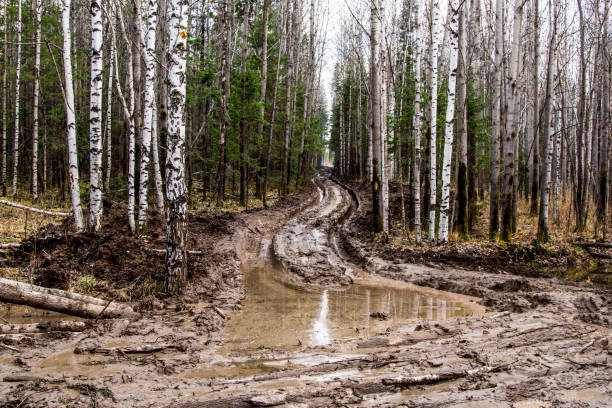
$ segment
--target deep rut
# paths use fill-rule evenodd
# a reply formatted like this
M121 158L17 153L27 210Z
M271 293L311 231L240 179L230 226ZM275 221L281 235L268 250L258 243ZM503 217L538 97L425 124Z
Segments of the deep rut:
M273 239L274 254L285 270L291 273L293 278L308 284L325 287L332 287L350 284L356 276L352 265L342 257L335 242L337 230L348 217L354 204L351 194L343 186L331 180L331 173L330 169L324 169L315 177L314 181L318 194L318 200L316 204L292 219L282 226Z

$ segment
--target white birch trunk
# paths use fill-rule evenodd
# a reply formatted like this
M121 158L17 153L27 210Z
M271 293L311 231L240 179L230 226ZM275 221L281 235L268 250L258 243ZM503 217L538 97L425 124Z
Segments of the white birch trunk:
M14 154L13 169L12 192L12 196L14 199L17 193L18 169L19 150L20 122L20 85L21 63L21 44L22 22L21 0L18 0L17 41L16 68L15 106L14 139Z
M455 105L458 58L458 26L459 0L451 0L450 6L449 39L449 73L447 105L445 123L445 134L443 158L442 179L442 190L438 242L443 243L448 241L450 206L450 196L451 168L453 144L453 133L455 110Z
M157 107L157 101L155 100L153 104L153 112L152 114L153 118L151 126L152 146L152 155L154 172L155 178L155 182L157 201L157 209L161 214L164 209L164 201L163 188L160 165L159 154L158 145L159 147L158 134Z
M76 138L76 129L74 103L74 97L71 54L71 37L70 16L71 0L64 0L62 14L63 46L63 60L65 79L65 96L66 112L68 159L69 165L70 191L75 224L77 231L82 231L84 227L80 196L78 161Z
M156 99L155 90L155 65L156 33L158 6L157 0L147 0L147 16L145 40L145 68L146 66L145 81L143 125L141 145L140 181L139 192L139 202L138 225L139 229L144 228L146 224L148 203L150 155L153 122L156 118L153 117L153 112Z
M437 128L436 124L437 120L438 57L438 51L440 39L439 26L440 26L441 14L439 4L439 0L432 0L432 7L433 18L432 29L432 44L430 60L431 64L431 93L430 116L431 120L430 127L431 131L430 150L430 201L429 224L429 233L428 238L430 242L435 242L436 238L435 234L436 218L437 182L437 153L436 148L437 132Z
M7 145L7 105L8 85L7 81L8 61L8 30L4 29L4 57L3 80L3 95L2 140L2 195L6 196L7 170L7 153L6 149ZM5 1L3 10L4 18L4 27L7 27L8 21L8 1Z
M179 293L186 278L186 270L187 256L185 247L186 243L187 192L185 181L185 128L186 68L188 8L188 0L169 0L169 6L168 69L168 133L166 167L166 194L168 206L167 216L166 287L170 293Z
M112 94L114 70L114 42L111 40L109 60L109 67L107 91L107 101L106 124L106 169L105 184L108 192L110 189L110 184L112 168Z
M544 146L544 153L545 153L541 187L540 207L537 237L539 241L548 241L549 237L549 207L552 172L553 144L553 140L555 128L555 120L553 112L554 101L553 90L553 68L555 64L556 18L556 13L557 9L555 3L555 11L551 11L553 2L549 0L549 16L550 32L549 55L547 65L546 106L546 111L543 117L547 120L546 127L546 136Z
M39 134L39 111L40 81L40 64L41 42L41 33L42 5L41 0L38 0L35 5L35 20L36 24L35 45L34 81L33 106L32 139L32 199L35 203L38 199L38 156Z
M380 166L381 184L381 205L383 228L383 232L388 234L389 230L388 213L389 168L388 147L389 134L388 127L388 74L389 62L385 56L384 46L381 50L382 55L381 59L381 105L380 113L381 131L381 152L382 162ZM384 14L381 17L381 25L384 25ZM383 27L383 33L385 32Z
M413 115L414 124L413 128L414 134L414 168L413 173L414 193L414 226L415 240L417 244L421 244L421 194L420 183L421 147L421 129L422 125L421 110L421 90L423 83L421 72L422 44L422 31L421 26L422 22L421 17L420 2L417 2L414 7L414 12L416 16L415 38L413 39L415 50L415 84L414 117Z
M134 112L135 108L134 75L134 69L132 47L126 47L127 59L126 72L127 70L128 101L126 101L121 88L119 77L117 50L117 46L113 24L110 24L113 36L114 48L114 61L116 81L115 82L123 109L125 118L128 122L128 209L127 207L128 223L131 231L136 232L134 215L135 195L135 133ZM122 15L121 7L117 6L116 9L118 16L117 17L120 23L124 40L126 44L130 44Z
M103 210L102 199L102 156L103 152L102 133L102 125L103 59L103 37L102 14L101 5L99 0L91 0L90 6L91 22L91 62L90 97L90 190L89 217L89 228L94 231L100 231L102 224L102 214Z

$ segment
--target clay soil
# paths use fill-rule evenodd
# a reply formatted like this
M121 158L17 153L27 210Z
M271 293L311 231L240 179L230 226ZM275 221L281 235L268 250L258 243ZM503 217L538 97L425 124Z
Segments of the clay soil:
M547 256L543 253L519 254L494 248L482 254L451 244L441 247L409 247L381 241L381 237L368 233L368 188L357 185L346 185L334 179L329 170L323 170L309 188L266 209L233 214L212 211L190 214L188 246L199 254L191 256L189 281L184 297L166 298L162 289L164 257L151 249L164 248L163 219L153 213L148 232L136 238L128 233L123 205L106 203L104 234L73 233L70 221L40 229L4 260L15 277L48 286L87 292L92 295L132 303L144 314L140 321L97 321L90 330L78 333L56 333L2 337L1 342L11 348L0 347L0 406L19 407L59 406L220 407L280 406L291 407L339 406L480 407L612 407L611 291L608 287L561 280L538 268L529 260ZM378 275L423 286L477 297L488 313L437 322L416 321L388 329L372 336L340 339L323 346L296 345L292 350L263 349L246 357L250 362L284 362L249 375L187 376L201 366L226 367L244 362L245 356L220 356L214 351L223 344L222 329L233 314L239 313L245 293L242 283L243 269L270 255L283 267L287 284L305 288L346 286L363 274ZM563 267L563 257L552 257L554 264Z

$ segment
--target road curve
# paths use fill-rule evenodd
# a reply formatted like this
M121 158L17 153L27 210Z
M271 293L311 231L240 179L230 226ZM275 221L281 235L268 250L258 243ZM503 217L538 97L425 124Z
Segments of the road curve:
M343 260L335 245L336 231L346 219L351 210L352 198L347 190L332 180L331 169L324 168L317 174L313 180L318 192L318 200L314 205L297 215L282 226L274 237L273 242L274 255L286 270L292 274L291 278L297 279L308 284L325 287L346 285L353 282L352 268Z

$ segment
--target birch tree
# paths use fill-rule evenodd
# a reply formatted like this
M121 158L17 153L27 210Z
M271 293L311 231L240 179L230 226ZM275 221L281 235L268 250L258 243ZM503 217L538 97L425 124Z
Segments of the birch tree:
M438 234L438 242L443 243L448 241L448 236L450 212L450 193L451 171L451 165L454 135L453 134L455 107L458 57L458 40L459 0L451 0L450 5L450 20L449 24L450 36L449 47L450 45L448 90L447 97L447 106L445 122L445 132L442 175L442 197L440 211L440 220Z
M494 75L492 87L492 105L491 152L491 166L490 193L489 235L490 239L497 239L499 232L499 171L501 126L500 127L501 111L502 63L503 41L503 27L502 22L503 14L503 0L496 0L495 23L495 44L494 67Z
M78 159L76 139L76 129L74 103L74 97L72 67L71 54L71 33L70 18L71 0L63 0L62 18L63 48L64 81L66 116L66 122L69 172L70 192L73 212L76 230L80 231L84 230L84 225L81 204L80 193Z
M417 244L421 244L421 189L420 184L421 148L421 130L422 126L421 111L421 90L423 86L423 80L421 72L422 45L421 37L423 33L422 28L422 22L420 5L420 1L417 1L414 7L415 18L416 22L414 44L415 42L415 88L414 111L413 119L414 121L413 129L414 133L414 163L413 167L414 203L414 226L415 240Z
M503 149L504 183L503 183L501 203L502 211L502 219L500 237L503 241L510 242L512 237L513 200L517 198L513 196L515 182L515 158L514 154L516 139L516 123L517 107L516 103L517 81L519 66L520 40L522 16L522 12L524 0L515 0L515 5L510 58L506 90L507 90L505 116L506 116Z
M107 94L106 128L106 133L105 137L106 145L106 167L105 184L108 191L110 188L110 184L112 168L112 106L114 66L114 53L115 55L114 46L115 46L114 41L110 41L108 77Z
M90 116L89 120L90 128L90 192L89 215L89 227L94 231L100 231L102 224L102 214L103 210L102 199L102 155L103 151L102 134L102 115L103 69L103 37L102 10L99 0L91 0L90 6L91 22L91 62L90 107Z
M7 167L7 112L7 107L8 85L7 79L8 63L8 29L6 29L8 26L8 1L5 1L3 10L4 18L4 41L3 58L4 62L3 73L3 95L2 138L2 195L6 197Z
M555 118L552 110L554 101L553 98L553 68L555 65L555 53L557 24L556 21L556 12L551 11L555 0L549 0L550 40L548 51L546 92L544 117L547 131L544 143L544 149L545 155L542 169L541 192L541 198L539 210L537 240L545 242L549 240L549 208L553 150L553 139L555 131Z
M429 233L428 238L430 242L435 242L436 238L435 230L436 226L437 177L437 113L438 83L438 50L440 42L440 32L441 16L439 0L432 0L432 43L430 59L431 71L430 110L430 128L431 132L430 149L430 197L429 204L430 208L429 215Z
M156 67L155 54L156 44L157 12L157 0L147 0L146 5L146 30L144 37L145 77L144 103L143 124L141 146L141 152L140 173L138 226L140 230L146 227L148 202L150 163L152 137L154 122L156 119L153 115L156 102L155 85L156 78L155 75Z
M38 200L38 155L39 133L39 110L40 88L40 63L41 45L42 5L41 0L37 0L35 3L35 22L36 26L35 41L34 83L33 102L32 135L32 179L31 183L32 193L32 199L34 203Z
M168 131L166 169L166 193L168 208L167 212L166 257L166 289L171 293L179 293L186 279L187 254L186 248L187 190L185 182L185 117L187 37L188 11L189 4L187 0L169 0L168 39L168 72L167 76L168 90Z
M12 196L14 199L17 193L18 171L19 147L20 125L20 85L21 63L21 45L22 23L22 1L18 0L18 16L16 32L17 32L16 72L15 87L15 110L14 133L14 144L13 167Z
M375 232L383 232L383 217L382 208L381 185L382 181L380 177L382 162L383 158L381 154L382 150L381 131L381 91L379 67L380 65L380 43L382 35L382 31L380 26L383 14L383 0L371 0L370 29L370 46L371 50L370 61L370 93L371 101L370 105L371 115L372 167L372 210L373 216L372 225Z

